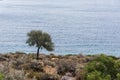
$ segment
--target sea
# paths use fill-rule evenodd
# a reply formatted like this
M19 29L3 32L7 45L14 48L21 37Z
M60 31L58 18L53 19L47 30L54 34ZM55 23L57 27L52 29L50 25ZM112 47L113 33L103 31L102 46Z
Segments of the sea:
M103 53L109 55L120 56L120 0L0 0L0 53L6 53L19 51L20 52L32 53L36 53L37 49L35 46L31 47L26 44L27 37L27 33L31 31L32 30L41 30L50 34L54 43L55 47L55 50L51 52L46 51L45 49L39 51L42 53L49 54L51 53L63 55L70 54L82 54L86 55L97 54L101 54Z

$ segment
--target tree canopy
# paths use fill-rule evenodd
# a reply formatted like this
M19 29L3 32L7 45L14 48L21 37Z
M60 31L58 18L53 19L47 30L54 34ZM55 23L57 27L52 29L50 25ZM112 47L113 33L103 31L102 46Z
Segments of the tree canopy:
M44 48L48 51L53 51L54 49L54 43L52 41L51 37L48 33L44 32L43 32L40 30L33 30L28 33L27 34L28 38L26 42L28 44L30 45L28 46L36 46L38 48L37 51L37 60L39 56L39 50Z

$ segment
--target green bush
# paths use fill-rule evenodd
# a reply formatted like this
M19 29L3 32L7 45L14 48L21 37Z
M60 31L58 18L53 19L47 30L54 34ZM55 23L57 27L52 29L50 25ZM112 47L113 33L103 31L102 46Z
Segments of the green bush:
M117 74L117 79L115 80L120 80L120 73Z
M120 80L120 74L117 73L120 73L120 60L117 60L117 59L110 56L108 56L101 54L103 55L101 55L94 60L88 63L85 67L85 75L84 73L85 78L83 79L88 80L117 80L115 79Z
M4 75L0 73L0 80L3 80L4 76Z
M95 71L90 73L87 75L87 80L111 80L111 76L110 75L104 76L102 76L101 72Z

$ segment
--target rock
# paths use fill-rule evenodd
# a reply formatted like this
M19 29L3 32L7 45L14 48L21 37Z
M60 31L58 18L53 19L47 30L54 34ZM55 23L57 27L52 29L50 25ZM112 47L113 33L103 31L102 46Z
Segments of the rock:
M52 68L51 66L45 66L44 69L45 73L53 75L51 74L57 74L57 72L56 68Z
M61 80L75 80L74 77L73 78L71 73L66 73L65 76L62 77Z
M72 77L66 76L64 76L60 79L63 80L76 80Z
M6 61L8 60L4 57L0 56L0 61Z

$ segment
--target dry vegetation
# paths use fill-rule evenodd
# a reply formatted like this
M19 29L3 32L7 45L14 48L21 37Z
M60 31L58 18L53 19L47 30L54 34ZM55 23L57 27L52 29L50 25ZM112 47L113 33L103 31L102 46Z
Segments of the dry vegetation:
M27 54L20 52L15 52L17 53L1 54L0 55L0 74L1 72L4 76L4 80L81 80L81 76L83 72L84 73L83 69L85 64L90 61L94 59L95 57L96 56L91 56L75 55L64 55L66 56L50 54L50 55L41 54L39 55L40 59L38 60L35 59L35 54Z

